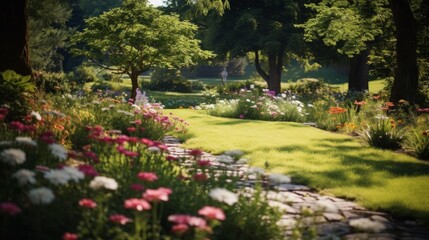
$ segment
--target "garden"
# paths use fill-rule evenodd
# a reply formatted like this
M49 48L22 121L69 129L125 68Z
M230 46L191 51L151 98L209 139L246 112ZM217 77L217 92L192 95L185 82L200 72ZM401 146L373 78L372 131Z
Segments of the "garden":
M293 224L286 227L280 223L289 222L283 207L273 205L272 196L282 196L281 186L301 186L308 190L301 199L311 198L311 193L321 194L327 199L346 199L373 213L382 212L383 218L347 222L348 234L355 237L372 239L370 235L358 235L363 231L374 233L373 237L398 237L402 230L386 223L380 224L385 219L426 228L429 224L429 70L429 52L426 45L428 4L423 1L357 1L353 2L305 1L258 1L247 3L231 0L166 1L157 8L152 0L113 0L105 1L25 0L21 6L11 1L0 12L14 21L0 21L7 34L0 41L0 239L131 239L135 240L178 239L322 239L316 221L333 207L318 199L314 208L303 205L294 210ZM342 239L346 234L333 231L322 238ZM219 75L222 69L228 70L227 77ZM415 23L415 29L403 26ZM170 144L168 139L174 139L178 144ZM429 237L422 232L419 237Z

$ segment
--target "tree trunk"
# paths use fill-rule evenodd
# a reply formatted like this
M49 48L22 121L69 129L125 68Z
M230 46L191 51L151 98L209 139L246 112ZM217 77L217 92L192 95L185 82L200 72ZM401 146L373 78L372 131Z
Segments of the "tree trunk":
M138 77L140 74L141 73L132 71L129 75L131 80L132 86L131 93L131 97L135 102L136 95L136 91L138 87L139 89L138 82Z
M268 58L268 64L269 72L268 74L264 71L260 65L259 56L259 55L258 51L255 51L255 66L258 73L267 83L268 89L275 92L275 94L277 94L281 92L281 76L283 64L283 52L281 52L278 56L274 55L269 55Z
M0 43L0 72L7 70L13 70L17 73L25 76L31 74L31 70L29 62L28 39L27 29L28 19L27 0L8 0L2 3L2 7L0 11L0 28L1 32Z
M363 91L368 90L369 67L367 63L368 61L369 50L367 49L362 51L357 55L350 59L349 73L348 80L348 91Z
M397 68L395 74L394 81L392 86L390 100L395 103L402 99L406 100L412 104L414 104L416 99L418 83L417 49L417 35L416 22L412 12L408 0L389 0L390 7L392 11L393 16L396 29L396 35L397 41L396 45L397 59Z

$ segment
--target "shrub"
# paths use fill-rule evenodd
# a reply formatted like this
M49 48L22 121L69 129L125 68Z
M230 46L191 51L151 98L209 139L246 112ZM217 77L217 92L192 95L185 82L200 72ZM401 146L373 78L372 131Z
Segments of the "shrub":
M334 95L340 92L334 88L329 86L321 80L309 78L299 79L295 84L290 85L287 90L290 90L291 93L300 96L300 100L307 102L313 102L319 100L332 101Z
M40 72L35 76L36 84L40 90L42 90L47 93L51 93L55 94L58 93L69 93L72 89L72 85L70 85L67 77L64 73L44 72Z
M74 80L79 83L92 82L97 81L98 79L94 68L90 66L80 66L76 68L72 75L73 79Z
M148 85L149 90L164 91L187 92L192 92L192 83L184 78L181 74L180 70L174 69L157 69L152 73L150 82Z
M0 106L7 107L10 111L6 118L9 120L15 120L20 118L24 116L29 112L30 108L30 97L29 93L35 92L36 87L32 80L31 81L31 76L22 76L10 70L4 72L0 72Z
M377 148L394 150L400 148L405 133L404 129L398 129L394 120L385 116L378 116L375 123L369 123L360 135L364 141L366 141L369 145Z
M255 87L258 89L259 87L254 84L254 81L248 80L244 81L240 81L228 82L224 85L226 86L219 85L217 86L217 90L218 94L223 95L234 93L238 93L241 89L250 89Z
M406 139L404 142L404 148L407 150L411 150L417 158L427 160L429 160L429 130L420 128L412 128L411 130L407 131Z

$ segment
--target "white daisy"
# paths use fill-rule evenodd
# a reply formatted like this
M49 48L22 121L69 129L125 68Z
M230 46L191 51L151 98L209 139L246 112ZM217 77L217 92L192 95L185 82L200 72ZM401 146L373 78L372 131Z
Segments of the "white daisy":
M97 190L101 188L103 188L111 190L115 190L118 188L118 184L115 179L102 176L96 176L90 183L89 187L93 189L93 190Z
M16 137L15 140L16 142L21 143L32 146L36 147L37 145L36 141L32 140L30 137Z
M51 170L47 172L44 174L44 178L50 181L52 184L57 185L63 185L67 184L70 179L70 175L65 171L61 169L62 170L58 170Z
M66 160L67 158L68 153L66 149L62 145L53 143L55 144L49 144L49 149L50 149L52 154L61 160Z
M214 188L216 189L213 189L209 192L209 196L213 199L220 202L223 202L231 206L231 205L235 204L238 200L238 196L234 193L226 189L220 188Z
M33 204L48 204L52 202L55 198L55 197L51 189L43 187L42 187L40 188L39 188L31 190L30 191L28 195L30 200Z
M43 120L42 119L41 115L37 112L33 111L31 112L31 116L38 120L39 121Z
M12 175L12 177L17 179L19 185L22 186L23 186L29 183L32 184L36 183L35 174L35 173L29 170L25 169L21 169Z
M78 182L80 180L85 178L85 177L84 173L80 171L76 168L72 167L64 167L62 170L69 175L70 179L71 180L75 180L73 181Z
M13 166L24 163L26 160L26 156L25 152L20 149L17 149L11 148L9 149L3 150L0 155L4 162L8 164Z

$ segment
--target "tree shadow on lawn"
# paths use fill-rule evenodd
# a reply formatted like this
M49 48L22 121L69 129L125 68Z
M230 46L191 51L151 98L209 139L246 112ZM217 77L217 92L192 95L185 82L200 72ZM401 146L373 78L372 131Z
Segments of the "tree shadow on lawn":
M298 152L305 152L310 155L323 155L327 156L335 154L335 158L339 157L339 160L320 159L320 170L313 171L302 168L294 170L289 168L289 172L293 177L294 181L301 184L307 184L313 187L318 188L353 187L371 187L375 186L382 187L389 178L404 177L408 177L429 176L429 163L416 161L396 160L393 158L388 159L389 156L395 157L396 154L401 157L400 153L389 153L386 155L381 151L362 146L357 146L343 145L349 143L354 143L353 139L328 139L316 139L317 143L305 146L301 145L290 145L274 148L276 151L289 153ZM273 148L261 148L262 151L268 151L273 150ZM275 165L279 165L283 165L280 163ZM301 160L306 162L306 159Z

